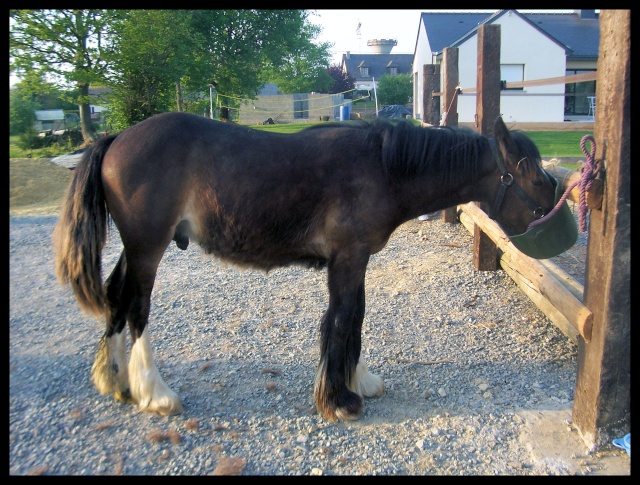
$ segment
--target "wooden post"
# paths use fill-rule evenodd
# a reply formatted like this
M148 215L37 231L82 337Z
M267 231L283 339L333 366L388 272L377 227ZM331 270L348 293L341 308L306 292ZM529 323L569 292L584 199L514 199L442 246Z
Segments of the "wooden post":
M459 83L458 58L458 48L445 48L443 51L443 72L444 110L447 114L445 126L458 127L457 96L456 90ZM442 210L442 222L454 223L458 221L457 207L455 206Z
M476 126L483 135L493 137L495 120L500 114L500 44L501 34L500 25L494 24L483 24L478 27L477 81L476 115L477 119ZM474 266L477 270L498 270L498 249L496 245L477 225L474 234L474 256L473 260ZM484 204L477 204L483 211L488 212L489 208Z
M446 126L457 127L458 123L457 101L456 90L459 83L458 52L459 48L445 48L443 51L443 73L444 111L447 112Z
M434 97L432 93L440 91L440 65L431 65L425 64L423 67L423 122L433 125L437 125L439 120L439 113L440 97Z
M605 165L605 187L601 210L592 210L590 216L589 238L586 267L585 304L594 314L591 342L578 341L578 367L572 419L587 445L592 449L630 432L630 349L631 345L630 324L630 146L630 10L602 10L599 17L600 39L596 93L597 99L595 133L597 161Z

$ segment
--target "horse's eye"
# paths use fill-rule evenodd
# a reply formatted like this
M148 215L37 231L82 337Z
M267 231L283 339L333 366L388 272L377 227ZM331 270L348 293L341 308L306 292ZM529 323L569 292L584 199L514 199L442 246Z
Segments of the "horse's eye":
M536 186L540 186L544 183L540 180L535 180L531 182L534 183L532 184Z

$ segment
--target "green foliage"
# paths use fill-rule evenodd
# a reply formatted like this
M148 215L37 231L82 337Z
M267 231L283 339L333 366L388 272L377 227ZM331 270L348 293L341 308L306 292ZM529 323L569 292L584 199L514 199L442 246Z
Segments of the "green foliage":
M329 94L345 93L345 98L351 98L353 89L355 88L355 77L347 73L344 73L340 65L332 65L326 70L333 80L333 84L328 92Z
M80 111L83 127L89 139L93 139L91 122L88 118L88 88L91 83L103 79L112 54L111 45L111 25L121 15L119 10L70 9L71 10L15 9L10 11L10 42L9 47L10 71L24 78L25 86L29 86L34 92L43 91L46 87L45 79L58 88L66 88L69 95L69 101L80 106Z
M312 42L320 32L319 27L306 21L308 15L303 11L296 11L292 20L286 23L288 30L281 31L284 50L278 49L272 52L267 51L265 65L262 76L266 81L276 83L280 91L285 94L309 92L327 92L332 85L333 81L327 72L327 67L330 59L329 44L323 43L317 45Z
M192 76L199 77L198 92L204 91L205 70L197 65L202 64L201 39L191 28L191 12L183 10L130 10L124 18L113 26L116 36L115 47L118 53L113 59L111 72L107 78L113 90L109 97L110 117L111 123L116 130L121 130L159 113L173 110L176 105L176 88L178 84L188 92L189 78L185 73L190 72Z
M377 95L379 103L383 105L405 105L410 102L413 90L412 83L412 78L410 74L399 74L395 75L384 75L378 80Z
M36 119L34 110L40 109L38 105L27 92L26 92L18 86L10 90L10 115L9 119L10 123L10 135L24 133L33 128Z

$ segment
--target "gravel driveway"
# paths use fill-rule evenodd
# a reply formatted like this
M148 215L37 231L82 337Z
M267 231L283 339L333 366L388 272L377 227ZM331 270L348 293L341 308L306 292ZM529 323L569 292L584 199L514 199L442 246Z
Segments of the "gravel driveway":
M191 475L224 474L265 475L579 475L607 473L597 458L611 456L630 467L625 452L614 448L599 456L588 454L570 420L577 365L577 347L538 310L504 271L478 272L472 268L472 238L461 224L452 225L436 220L408 222L397 230L384 250L372 257L366 281L367 310L363 327L363 354L370 369L385 378L387 395L366 401L363 417L354 423L331 423L320 419L313 409L313 386L318 355L318 323L328 301L325 272L292 267L265 273L228 268L202 255L196 244L181 252L172 243L161 263L155 285L149 327L157 365L166 382L183 398L184 414L168 417L139 413L132 407L100 395L90 381L90 370L104 324L81 312L69 290L59 286L53 272L51 236L56 216L10 217L10 318L9 473L13 475ZM105 271L110 271L122 247L115 231L103 254Z

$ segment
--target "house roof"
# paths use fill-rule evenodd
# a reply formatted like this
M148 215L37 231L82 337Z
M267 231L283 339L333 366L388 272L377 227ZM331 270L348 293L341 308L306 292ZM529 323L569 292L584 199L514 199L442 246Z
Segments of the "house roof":
M521 13L516 10L500 10L492 14L482 13L468 13L464 12L448 13L424 12L421 16L421 21L425 27L433 53L441 54L444 48L457 46L476 34L479 25L493 22L508 12L512 12L521 17L553 41L564 47L568 60L597 60L599 47L599 15L593 10L577 11L573 13Z
M356 79L356 81L369 80L373 78L378 79L382 76L389 73L388 68L396 66L398 74L412 74L413 54L343 54L342 60L344 69ZM368 76L360 76L360 67L368 67Z

